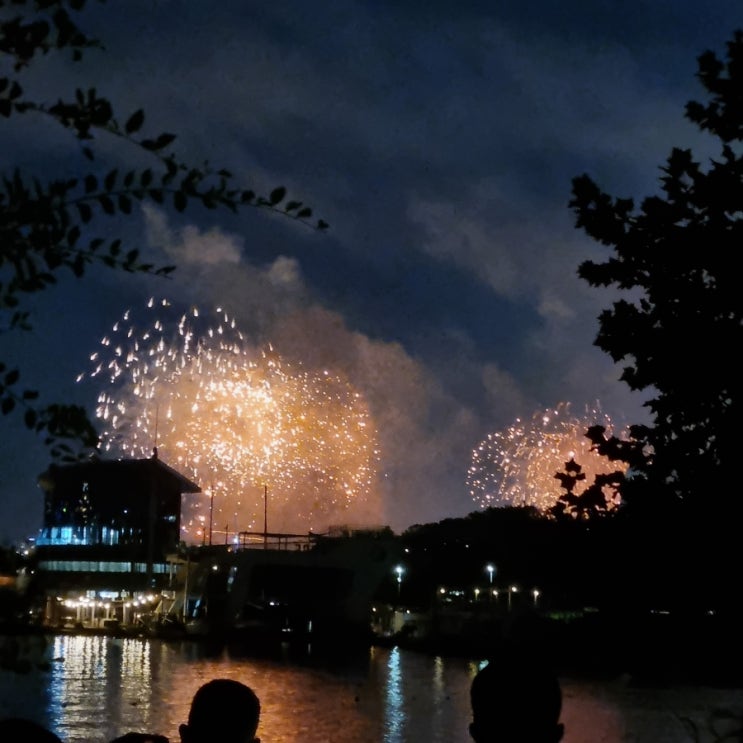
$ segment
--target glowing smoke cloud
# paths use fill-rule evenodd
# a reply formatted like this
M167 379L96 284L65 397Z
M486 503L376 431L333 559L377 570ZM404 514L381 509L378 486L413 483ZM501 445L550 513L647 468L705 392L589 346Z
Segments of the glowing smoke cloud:
M96 416L107 425L101 440L104 448L131 457L150 457L155 445L161 459L198 482L204 492L183 502L183 538L189 541L203 541L211 531L215 543L236 537L237 532L264 528L264 502L268 502L268 531L323 531L332 523L346 523L344 516L353 518L374 487L378 462L376 432L364 399L347 382L329 372L315 375L284 365L272 349L254 355L233 321L218 308L216 321L209 325L194 308L171 327L158 317L139 330L127 312L102 342L103 350L91 357L94 367L89 376L107 378L108 388L99 394ZM149 301L149 311L167 310L169 303Z
M554 474L564 471L565 463L573 457L587 478L575 486L574 493L579 496L592 482L596 474L615 471L625 466L620 462L611 462L591 450L591 443L585 435L586 430L593 425L603 425L611 436L614 428L611 418L600 411L599 405L587 410L583 417L570 416L570 403L561 403L555 408L536 413L530 421L517 420L506 430L488 435L473 452L471 465L467 474L467 485L474 500L483 508L498 506L532 506L544 512L551 507L564 492Z

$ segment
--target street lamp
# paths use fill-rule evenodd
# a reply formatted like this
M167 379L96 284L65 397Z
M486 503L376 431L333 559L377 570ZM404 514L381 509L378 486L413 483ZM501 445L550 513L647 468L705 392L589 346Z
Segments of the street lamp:
M479 597L480 591L479 587L474 589L475 602L477 602Z
M540 595L540 591L536 588L535 587L532 591L533 598L534 602L534 606L536 607L538 602L538 598Z
M491 602L493 594L492 591L493 578L495 571L495 567L492 563L488 563L485 567L486 572L488 573L490 590L488 596L488 601Z
M396 574L396 578L398 591L398 598L401 593L401 586L403 575L405 571L404 567L401 565L396 565L394 568L394 573Z
M518 592L518 587L514 585L510 585L508 591L508 608L509 612L511 611L512 603L512 595L517 592Z

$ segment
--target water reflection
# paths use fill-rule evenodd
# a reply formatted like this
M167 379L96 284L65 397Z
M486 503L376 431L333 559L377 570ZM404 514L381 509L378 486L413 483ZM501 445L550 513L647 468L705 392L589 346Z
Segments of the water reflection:
M461 659L430 657L393 648L373 648L351 656L315 657L310 653L297 656L285 649L255 657L243 649L207 648L198 644L107 638L58 636L46 648L52 669L22 675L0 670L0 716L19 715L35 719L54 729L67 743L105 743L129 730L160 732L178 743L178 725L186 719L192 695L203 682L216 677L235 678L253 687L260 696L263 710L258 733L266 743L319 743L329 741L400 743L427 741L431 743L469 743L469 684L480 663ZM617 743L628 740L652 743L715 740L708 723L715 709L743 713L743 691L699 688L634 689L624 678L599 682L563 680L565 743Z
M387 674L385 688L385 739L394 740L400 739L404 721L404 706L400 662L400 648L394 647L389 654L387 664Z
M130 726L160 724L159 720L152 720L151 695L148 688L154 675L151 661L152 645L138 640L120 640L97 637L79 637L59 636L54 639L51 649L53 660L49 677L48 718L56 721L57 732L66 740L99 740L102 734L101 727L118 730Z

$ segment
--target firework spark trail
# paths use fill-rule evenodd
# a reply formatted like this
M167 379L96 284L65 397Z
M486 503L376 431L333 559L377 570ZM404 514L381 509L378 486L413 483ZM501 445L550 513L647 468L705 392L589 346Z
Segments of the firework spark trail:
M102 438L103 448L128 457L150 456L155 445L161 458L195 479L206 493L184 501L182 520L185 540L204 539L210 519L219 535L263 527L264 489L270 490L270 530L275 531L323 531L331 518L341 519L368 499L375 485L378 457L375 428L363 397L341 378L327 371L317 375L283 364L271 348L255 357L233 320L220 310L217 323L209 326L194 307L178 321L175 331L160 318L138 330L128 311L114 327L112 335L102 340L103 350L93 355L91 378L107 378L107 388L99 394L96 416L106 425ZM168 313L169 303L149 301L148 309ZM212 520L209 514L213 497Z
M555 408L536 413L530 421L517 420L505 430L488 435L473 452L471 464L467 473L467 486L474 501L482 508L498 506L532 506L544 512L552 507L563 492L554 474L564 470L564 464L573 457L587 477L576 485L574 492L578 496L592 482L596 474L613 471L623 466L622 462L611 462L591 450L591 443L585 435L586 430L593 425L603 425L610 436L615 428L609 416L603 413L598 404L588 408L582 417L571 416L569 403L561 403Z

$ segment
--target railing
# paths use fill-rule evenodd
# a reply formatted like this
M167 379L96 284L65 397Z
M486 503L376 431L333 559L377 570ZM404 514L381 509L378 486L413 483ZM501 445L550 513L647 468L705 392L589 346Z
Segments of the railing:
M263 549L300 551L312 549L319 536L309 533L301 534L269 533L254 531L242 531L238 533L237 549Z

